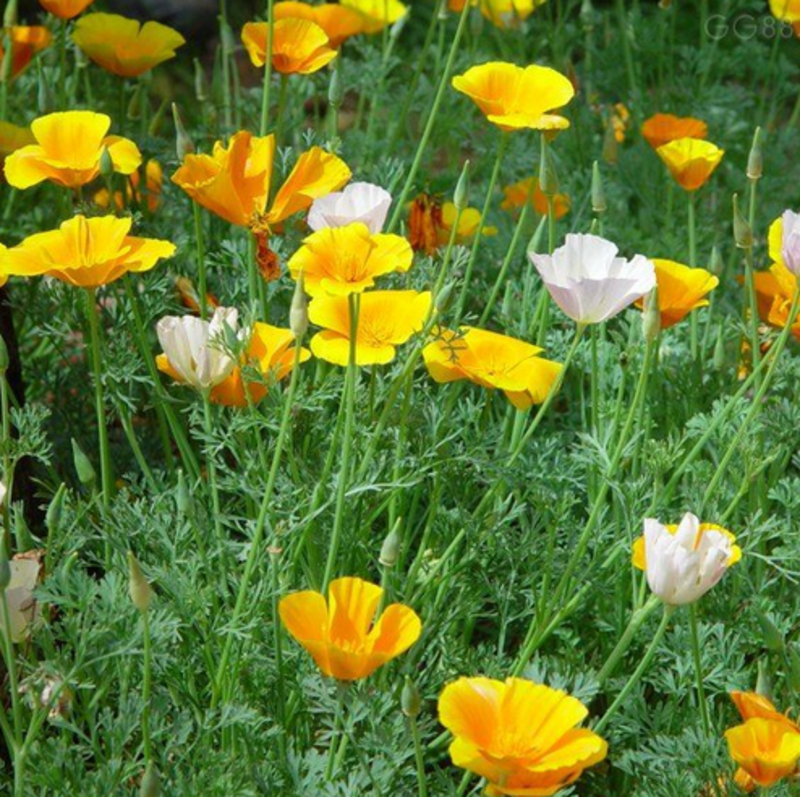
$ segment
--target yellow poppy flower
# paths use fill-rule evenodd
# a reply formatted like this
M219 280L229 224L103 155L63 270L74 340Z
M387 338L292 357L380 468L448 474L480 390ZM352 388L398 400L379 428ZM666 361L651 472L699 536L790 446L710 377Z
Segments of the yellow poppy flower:
M52 37L47 28L40 26L13 26L4 30L0 36L0 64L6 55L2 42L5 34L10 40L12 49L11 68L11 78L15 77L29 65L33 56L51 44Z
M548 0L479 0L471 0L471 6L480 6L481 14L499 29L509 29L517 26L531 15L536 8L544 4ZM448 5L449 9L455 12L459 12L463 10L466 0L449 0Z
M562 368L561 364L538 357L543 350L526 342L497 333L465 326L461 328L459 333L444 329L438 331L437 339L424 348L423 357L431 377L439 383L467 380L489 389L500 389L517 409L524 410L545 400Z
M71 19L77 16L95 1L93 0L39 0L42 7L50 13L62 19Z
M5 168L6 179L14 188L25 189L48 180L70 188L77 188L94 180L100 173L100 160L104 149L108 149L115 171L124 174L132 174L141 163L141 154L133 141L117 136L106 136L112 121L107 115L86 111L69 111L50 114L32 121L31 130L37 143L19 148L6 159Z
M589 713L581 702L561 691L523 679L509 677L505 682L483 677L461 678L445 687L438 699L439 720L455 737L449 749L453 764L488 780L487 795L553 795L577 780L584 770L602 761L607 755L607 742L592 731L577 727Z
M313 591L303 591L281 598L279 612L283 624L292 637L305 648L325 675L344 681L352 681L367 677L379 667L408 650L419 638L421 631L421 620L413 610L402 604L391 604L376 618L376 614L383 592L380 587L357 578L339 578L330 583L327 603L323 594Z
M769 0L770 10L773 15L778 19L791 24L800 22L800 0Z
M253 326L247 350L242 363L234 368L229 375L210 390L209 398L214 403L225 406L241 408L248 406L250 402L257 403L266 396L270 384L283 380L293 369L295 360L294 336L291 330L277 327L257 321ZM171 364L166 354L159 354L156 359L157 368L177 382L183 382L180 375ZM260 373L265 381L249 381L247 367L254 368ZM305 362L311 358L311 352L303 347L300 354L300 362Z
M725 732L731 757L750 778L758 785L766 788L795 773L800 755L800 733L781 720L754 718Z
M458 220L458 226L455 239L456 243L463 244L473 239L479 229L481 218L481 211L476 208L468 207L463 209L461 216ZM441 227L438 232L438 242L440 246L448 243L458 215L455 205L451 202L445 202L441 209ZM482 226L481 236L494 236L499 231L495 226Z
M555 70L548 67L534 65L523 68L506 62L490 62L482 65L470 68L467 72L452 79L453 87L473 100L489 121L505 131L528 128L542 130L559 130L569 128L569 120L550 112L566 106L574 96L574 87L567 78Z
M422 329L431 305L431 292L402 291L370 291L359 296L358 324L355 349L356 364L360 366L388 363L394 359L397 346L407 342L414 334ZM351 322L349 308L350 298L346 296L323 296L314 299L309 306L309 320L324 329L313 337L310 344L313 354L320 359L342 366L348 365L350 353Z
M310 207L315 199L337 190L349 181L351 173L346 164L337 157L318 147L314 147L300 156L294 168L275 196L271 208L267 209L275 149L275 136L255 137L246 131L241 131L232 136L227 147L220 142L215 143L212 155L187 155L181 167L172 175L172 180L200 205L233 224L248 227L276 224L294 214Z
M529 198L536 213L543 216L548 214L548 204L547 197L540 188L538 177L533 176L503 188L504 199L500 205L501 209L510 210L522 208ZM571 205L569 197L564 194L555 194L553 198L554 204L554 211L556 219L560 219L569 212Z
M709 302L704 297L719 285L718 278L703 268L692 268L670 260L660 259L652 259L655 269L658 292L658 303L661 320L661 328L666 329L678 323L694 309L708 306ZM636 307L643 309L644 299L636 301Z
M641 129L643 135L651 147L656 150L673 141L685 138L696 139L705 139L709 133L706 123L693 117L680 117L670 114L663 114L659 113L651 117L644 122Z
M95 63L109 72L124 77L136 77L150 70L159 64L174 57L176 49L186 43L184 37L174 29L154 21L144 23L115 14L95 13L83 17L77 22L72 37L81 50Z
M365 33L372 34L382 31L387 25L391 25L400 20L408 11L408 7L398 0L341 0L341 5L356 12L362 17Z
M145 202L150 213L154 213L160 205L163 181L163 171L161 165L154 159L150 159L145 166L145 184L144 191L141 190L141 177L138 169L129 176L124 195L121 191L115 191L114 196L114 203L118 210L124 209L127 204L134 204L141 207ZM103 208L109 208L110 200L108 189L103 189L96 193L94 199L96 204Z
M711 143L700 139L682 138L673 141L658 148L657 152L678 184L685 190L689 192L696 191L705 184L721 161L725 151Z
M323 29L314 22L306 19L288 18L274 22L272 53L272 65L275 70L283 74L311 74L321 69L336 57L337 53L330 45L328 37ZM269 24L251 22L244 25L242 32L242 41L254 66L263 67L265 63Z
M373 234L365 224L356 222L342 227L324 228L307 237L300 248L289 261L288 267L295 280L302 271L307 293L313 297L328 295L345 296L352 293L360 293L374 286L376 277L395 272L406 272L412 264L414 254L408 242L400 236L391 234Z
M59 229L31 235L17 246L0 253L0 274L29 277L45 274L78 287L93 288L110 283L128 272L142 272L153 268L159 259L172 257L177 247L167 241L129 236L132 219L109 216L89 218L80 215L62 223Z
M292 18L309 20L315 23L324 31L330 42L330 46L337 49L347 39L364 31L364 20L360 14L342 5L329 3L318 5L310 5L304 2L296 2L292 0L284 0L275 4L273 11L275 21Z

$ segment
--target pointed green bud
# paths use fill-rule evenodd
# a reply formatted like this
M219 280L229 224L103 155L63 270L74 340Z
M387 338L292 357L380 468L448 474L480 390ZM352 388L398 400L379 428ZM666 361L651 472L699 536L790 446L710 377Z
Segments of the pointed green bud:
M401 708L404 715L410 718L415 719L419 714L421 706L421 698L417 687L410 677L406 676L401 695Z
M195 515L195 506L193 498L186 482L185 476L183 470L178 470L178 481L176 497L176 501L178 512L187 518L192 519Z
M762 127L757 127L755 131L751 147L748 158L747 169L747 176L750 181L757 181L763 176L763 154L761 142L762 136Z
M453 197L453 202L457 210L462 211L468 206L469 196L470 174L470 161L466 160L459 177Z
M178 158L182 163L186 156L195 152L194 144L191 139L184 126L177 104L172 103L172 111L176 134L176 150Z
M14 536L17 550L23 552L31 550L37 547L26 521L23 512L17 511L14 516Z
M391 568L395 566L398 560L402 538L399 530L401 523L401 518L398 518L392 529L386 537L382 545L379 557L380 564L387 568Z
M48 532L52 539L60 529L63 512L63 506L66 494L66 485L62 483L51 500L46 513L46 525Z
M153 596L153 592L152 588L142 572L139 564L133 553L129 551L128 554L129 576L129 594L132 602L137 609L142 613L148 612Z
M774 653L782 653L785 646L783 635L776 626L770 616L766 613L761 611L757 611L756 616L760 626L765 646L768 651Z
M720 326L718 332L713 355L713 365L716 370L720 371L724 370L726 363L726 352L724 332L722 326Z
M451 307L454 296L455 285L451 282L447 282L436 296L434 302L434 306L435 312L439 315L445 314Z
M72 442L73 458L74 466L80 482L87 487L91 487L96 481L96 472L91 462L76 440L73 437Z
M161 779L157 768L151 760L148 764L142 780L139 795L142 797L160 797L161 793Z
M708 269L713 274L719 277L722 273L724 269L724 262L719 246L715 245L712 248Z
M594 9L590 0L583 0L580 11L580 20L582 24L584 32L590 32L594 27Z
M592 171L591 196L592 210L597 215L601 215L607 211L607 203L605 195L604 185L599 163L598 161L594 161Z
M559 186L559 182L555 166L548 142L545 134L541 134L540 138L541 142L541 149L539 169L539 182L540 188L545 195L549 196L553 196L558 192Z
M546 225L546 217L538 225L527 245L527 254L536 254L541 252L542 239L543 237Z
M341 70L337 61L337 63L331 74L328 92L328 102L333 109L338 111L341 107L343 101L344 93L341 75Z
M733 226L735 243L738 248L749 249L753 248L753 236L751 228L748 222L740 210L738 200L738 194L733 194Z
M0 334L0 377L5 375L10 365L10 359L8 350L4 338Z
M201 103L207 102L209 97L207 77L203 66L199 59L195 57L193 61L194 67L194 88L196 99Z
M301 270L298 275L290 309L290 328L298 344L302 341L305 336L308 329L309 322L308 313L308 301L305 289L303 270Z
M5 544L0 541L0 593L4 592L9 586L11 578L11 571L10 564Z
M100 170L100 174L107 179L111 177L114 173L114 164L109 149L105 146L102 147L99 164Z
M768 699L772 699L773 687L772 679L768 667L768 662L760 659L757 665L757 673L758 671L756 686L755 690L757 694L764 696Z
M16 26L18 23L18 0L8 0L5 7L3 19L3 27L7 29Z
M642 327L644 339L649 343L655 341L659 336L661 329L661 317L658 302L658 290L656 286L644 297L644 303L642 319Z

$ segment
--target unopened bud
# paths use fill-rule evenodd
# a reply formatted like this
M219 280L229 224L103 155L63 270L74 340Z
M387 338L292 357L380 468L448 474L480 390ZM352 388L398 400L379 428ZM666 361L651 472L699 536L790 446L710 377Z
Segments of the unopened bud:
M719 277L721 275L724 268L724 261L718 246L714 245L712 248L708 269L711 273Z
M412 719L416 718L419 714L421 706L421 698L417 687L410 677L406 676L401 695L401 708L404 715Z
M7 346L6 346L4 338L0 334L0 377L4 376L8 369L10 364L10 359Z
M453 197L453 203L458 211L462 211L468 206L470 175L470 162L468 159L464 164L462 171L459 177Z
M100 174L107 179L113 175L114 171L114 164L108 147L103 146L99 162Z
M607 204L602 176L599 163L594 161L592 170L591 197L592 209L595 214L600 215L607 211Z
M773 689L772 679L769 673L767 662L763 660L759 660L757 666L757 681L755 689L756 693L771 700Z
M661 329L661 317L659 309L658 296L658 290L656 286L645 296L643 309L642 324L643 336L648 343L655 341L659 336Z
M158 137L160 133L161 128L167 108L169 105L169 101L165 99L161 103L152 116L148 128L148 135L151 137Z
M410 12L405 12L391 27L389 36L391 40L397 41L406 25L410 16Z
M720 326L718 332L713 355L713 366L717 371L721 371L725 368L726 360L725 338L722 326Z
M129 551L128 554L129 576L129 594L133 604L142 613L148 612L153 596L153 590L142 572L138 562L133 553Z
M750 181L757 181L763 176L763 155L761 143L762 133L761 127L757 127L755 131L751 147L748 158L747 169L747 176Z
M304 282L304 277L302 269L298 275L290 309L290 328L298 344L303 339L307 332L309 323L308 312L308 300L306 294Z
M160 797L161 793L161 779L157 768L151 760L148 764L141 783L140 792L140 797Z
M454 284L448 281L436 296L434 305L436 313L439 315L445 314L451 307L454 295Z
M29 551L36 547L34 540L26 521L23 512L15 512L14 523L14 536L17 550L21 552Z
M328 101L330 105L334 110L338 110L342 104L344 94L342 85L341 70L338 63L332 72L329 84L328 93Z
M546 136L542 133L541 138L541 149L539 169L539 185L542 192L548 196L553 196L558 192L559 186L559 182L557 174Z
M9 0L6 4L3 19L3 27L8 29L17 25L18 23L18 0Z
M73 437L72 442L73 458L74 466L80 482L85 486L90 487L96 482L96 472L91 462L76 440Z
M172 103L172 111L176 134L176 150L178 159L182 162L188 154L194 153L195 148L193 143L183 124L177 104Z
M594 11L591 0L583 0L580 11L580 20L585 32L590 32L594 26Z
M208 84L204 67L198 58L194 58L194 87L196 100L201 103L205 103L208 99Z
M59 530L60 529L63 511L63 506L66 494L66 485L62 483L51 500L46 513L46 524L51 540Z
M190 519L194 517L195 513L195 507L193 498L186 482L185 476L182 470L178 470L178 481L176 499L177 509L180 514Z
M735 243L738 248L747 249L751 249L753 245L753 239L752 230L748 222L740 211L738 200L738 194L733 194L733 226Z
M400 546L402 541L399 530L400 522L399 517L394 526L386 537L382 545L379 557L380 564L387 568L391 568L395 566L399 557Z

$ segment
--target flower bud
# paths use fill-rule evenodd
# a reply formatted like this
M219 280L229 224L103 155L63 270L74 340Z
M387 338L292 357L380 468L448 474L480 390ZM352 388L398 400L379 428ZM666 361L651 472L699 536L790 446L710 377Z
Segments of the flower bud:
M750 181L757 181L763 176L763 155L761 143L762 133L761 127L757 127L755 131L747 163L747 176Z
M63 506L66 493L66 485L62 483L51 500L46 513L46 526L51 539L58 531L60 527L63 511Z
M73 458L74 466L80 482L85 486L90 487L96 482L96 472L91 462L76 440L72 439Z
M8 369L10 364L10 360L8 350L4 338L0 334L0 377L4 376Z
M399 530L401 520L399 517L392 529L386 537L382 545L379 557L380 564L387 568L391 568L396 565L399 555L400 547L402 540Z
M14 521L14 537L16 544L17 551L23 552L31 550L37 547L26 521L23 512L15 512Z
M541 151L539 169L539 182L540 188L545 195L549 196L553 196L558 192L559 186L559 182L556 170L547 140L544 134L541 137Z
M592 209L595 214L600 215L607 211L607 204L602 176L599 163L594 161L592 170L591 197Z
M763 660L759 660L757 666L757 680L755 689L756 693L770 699L772 698L773 686L771 677L768 668L768 663Z
M411 15L407 12L401 17L391 26L389 34L389 39L396 42L399 38L408 21L408 20Z
M195 149L194 145L183 124L177 104L173 102L172 107L172 111L176 134L176 150L178 158L181 162L185 159L186 155L194 153Z
M194 84L195 96L199 103L204 103L208 101L208 85L206 75L203 66L198 58L194 58Z
M722 326L719 326L718 333L713 355L713 365L716 370L721 371L724 369L726 362L725 338Z
M434 306L435 310L438 315L445 314L451 307L454 294L454 284L448 281L435 297Z
M193 498L186 482L185 476L182 470L178 470L178 481L176 499L177 508L179 513L185 517L191 519L195 517L195 507Z
M401 695L401 708L404 715L412 719L416 718L420 712L421 700L418 689L409 676L406 676Z
M644 304L642 322L643 336L648 343L655 341L659 336L661 329L661 318L658 301L658 288L654 287L644 298Z
M584 32L588 33L592 31L594 27L594 9L590 0L583 0L581 7L579 16Z
M111 177L114 173L114 164L108 148L103 146L99 162L100 174L107 179Z
M0 542L0 593L4 592L9 586L11 578L11 574L10 563L7 554L5 544Z
M129 578L129 594L133 604L142 613L148 612L153 596L153 590L142 572L138 562L132 552L128 551Z
M470 177L470 161L466 160L462 169L453 197L453 203L458 211L463 211L468 205Z
M309 323L308 312L308 302L304 285L304 277L301 269L297 279L290 309L290 328L295 338L298 342L302 341L307 331Z
M724 269L724 261L718 245L714 245L712 249L708 269L713 274L718 277L721 276Z
M738 248L747 249L751 249L753 245L753 239L752 230L748 222L739 209L738 194L733 194L733 226L735 243Z
M342 104L344 94L342 84L341 71L338 65L332 71L328 92L328 102L333 109L338 111Z
M141 783L140 792L140 797L160 797L161 791L161 779L157 768L151 760L148 764Z
M18 23L18 0L9 0L6 4L3 19L3 27L7 29L16 26Z

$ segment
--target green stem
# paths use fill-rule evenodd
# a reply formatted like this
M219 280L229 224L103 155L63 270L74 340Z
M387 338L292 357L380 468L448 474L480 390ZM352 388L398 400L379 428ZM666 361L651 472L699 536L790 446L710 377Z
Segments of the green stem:
M11 623L6 590L2 589L0 593L0 601L2 605L3 616L2 641L2 651L8 676L8 685L11 700L15 743L18 750L23 745L22 715L22 704L19 689L19 679L13 641L11 637Z
M696 205L695 192L688 192L688 229L689 251L689 266L694 269L697 265L696 222ZM692 361L696 363L698 356L698 324L697 313L693 313L690 322L690 348Z
M223 90L223 113L226 132L231 131L233 126L232 113L231 88L230 52L228 46L231 35L230 27L228 25L226 0L220 0L220 33L221 59Z
M150 722L151 706L152 674L152 661L151 636L149 618L149 611L145 610L142 614L143 630L143 685L142 698L143 702L142 717L142 731L145 761L149 765L153 760Z
M268 27L262 93L262 99L260 125L260 136L266 136L269 122L269 112L271 85L272 65L272 58L274 27L274 0L267 0L267 17Z
M415 752L415 758L418 786L418 793L419 797L427 797L428 793L427 782L425 770L424 750L416 717L409 717L409 723L414 744Z
M597 682L602 686L613 673L622 658L627 651L634 638L647 619L659 603L658 598L652 595L646 604L632 613L630 620L623 634L597 676Z
M227 594L227 558L222 520L221 504L216 465L213 453L209 448L206 452L206 467L212 502L212 510L215 540L217 547L217 556L219 560L220 576L220 585L223 595ZM206 439L210 438L213 432L212 407L210 397L210 391L204 391L203 396L203 426Z
M63 18L60 23L58 56L59 60L58 101L59 110L63 111L67 111L67 93L66 89L67 69L67 31L68 21Z
M202 218L200 206L197 202L192 201L193 210L198 278L199 297L200 317L204 320L208 317L207 294L207 284L205 258L205 251Z
M647 650L638 667L630 677L622 690L597 724L593 730L600 734L636 685L649 667L668 628L670 619L676 607L665 604L661 622Z
M701 651L697 619L696 604L690 604L689 611L692 651L695 670L698 702L704 731L707 738L711 739L711 726L704 688L704 680Z

